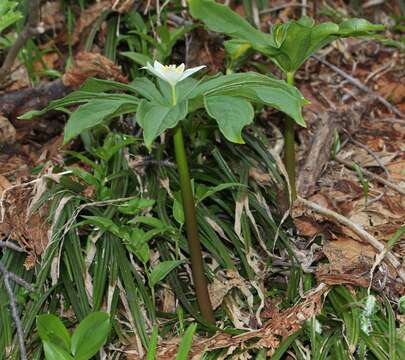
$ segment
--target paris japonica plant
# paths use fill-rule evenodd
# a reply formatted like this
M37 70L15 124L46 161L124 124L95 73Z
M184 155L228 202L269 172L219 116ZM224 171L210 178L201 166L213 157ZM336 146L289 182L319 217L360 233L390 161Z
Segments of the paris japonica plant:
M311 17L303 17L298 20L291 20L282 24L277 24L272 27L270 34L262 32L252 26L244 19L227 6L217 3L213 0L188 0L191 16L202 21L211 30L223 33L234 39L225 42L225 46L239 49L238 54L245 53L250 47L265 55L281 69L288 83L293 86L296 72L305 61L318 50L337 39L346 37L371 35L374 31L383 30L385 26L373 24L364 19L354 18L346 20L338 24L331 22L325 22L317 25ZM295 173L295 156L294 145L295 141L294 120L287 117L284 131L285 145L285 164L291 188L292 199L296 198Z
M143 140L146 147L152 152L153 144L160 135L167 132L171 134L173 139L173 150L177 165L186 231L189 248L192 273L197 301L202 315L206 322L213 324L215 320L207 288L201 247L198 235L195 202L190 179L188 159L185 146L184 125L186 119L195 111L203 111L208 119L215 121L221 134L230 142L244 144L242 131L245 126L253 122L255 113L253 105L259 104L273 107L283 112L303 127L304 123L301 111L306 101L296 88L283 81L253 72L218 75L197 80L190 76L205 68L204 65L187 69L184 64L178 65L163 65L156 61L152 64L148 63L144 69L154 78L138 78L129 85L105 80L89 79L80 90L70 94L63 99L53 101L45 109L27 113L21 118L26 119L38 116L48 111L57 109L69 112L66 107L70 105L81 104L78 108L70 114L64 130L64 139L65 143L96 128L100 131L104 129L109 132L109 125L113 119L126 114L135 113L134 119L143 131Z

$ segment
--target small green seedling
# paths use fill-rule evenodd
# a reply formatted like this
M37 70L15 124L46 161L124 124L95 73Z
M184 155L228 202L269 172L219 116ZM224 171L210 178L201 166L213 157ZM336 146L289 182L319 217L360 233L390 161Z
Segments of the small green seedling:
M18 3L17 1L3 0L2 0L0 4L0 33L7 28L22 18L22 16L21 12L17 10Z
M147 78L138 78L130 85L110 81L89 79L80 90L69 95L63 99L54 101L45 109L25 114L22 118L25 119L40 115L52 109L66 110L65 106L77 103L85 103L72 113L65 127L64 141L67 142L95 127L103 129L114 117L129 113L136 113L136 121L143 130L143 137L146 147L150 150L155 139L169 129L173 129L174 150L179 177L184 218L190 253L190 258L197 299L202 315L209 324L215 321L208 293L207 282L204 273L201 246L199 241L194 196L192 189L183 135L183 123L190 113L200 110L205 110L209 117L217 122L220 132L231 142L243 144L242 129L254 120L254 111L252 103L272 106L285 113L301 125L305 124L300 110L306 101L294 87L283 81L252 72L210 77L198 81L189 77L206 66L201 66L185 70L185 64L165 66L155 61L153 67L149 62L145 68L158 78L156 84ZM132 95L107 92L115 90L127 90Z
M36 321L38 333L42 341L46 360L89 360L95 355L106 342L110 329L110 322L109 315L104 312L95 312L90 314L82 320L71 336L69 332L59 318L51 314L46 314L38 316Z
M221 32L233 38L238 39L237 43L231 39L232 44L225 44L232 62L237 60L231 56L252 48L267 56L282 70L289 84L294 85L294 75L301 65L315 52L338 38L369 35L375 31L384 29L384 26L372 24L366 20L357 18L346 20L338 24L327 22L316 25L313 19L309 17L303 17L298 20L291 20L286 23L274 25L270 34L259 31L228 7L211 0L188 0L191 16L203 21L208 28L214 31ZM285 163L291 187L292 200L296 198L295 173L295 155L294 146L295 142L294 121L287 117L284 136L285 140Z
M353 167L355 170L359 181L362 187L364 196L365 198L365 204L367 204L369 192L369 183L367 179L364 176L362 169L357 163L353 163Z

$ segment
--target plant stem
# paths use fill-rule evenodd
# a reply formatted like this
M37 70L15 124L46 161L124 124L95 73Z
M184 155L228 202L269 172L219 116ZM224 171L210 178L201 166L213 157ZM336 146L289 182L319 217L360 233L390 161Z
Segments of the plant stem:
M198 236L198 229L194 197L192 190L184 141L181 124L178 124L174 130L174 147L175 155L179 176L184 215L185 217L186 233L189 246L192 273L197 301L199 306L202 317L210 324L215 324L215 319L212 306L209 295L208 290L207 280L204 273L203 259L201 245ZM174 85L172 89L173 99L173 105L176 105L176 96Z
M294 201L297 195L296 192L296 178L295 169L296 165L295 160L295 134L294 125L295 123L293 119L289 117L286 117L286 122L284 135L285 145L285 155L284 160L288 176L291 189L291 200ZM289 85L294 85L294 74L294 72L287 73L287 81Z
M185 221L187 237L189 246L192 272L197 300L202 315L207 322L213 324L215 323L212 307L208 292L207 281L204 273L202 253L200 242L198 236L198 229L197 225L195 205L190 179L181 124L174 129L174 146L175 154L179 176Z

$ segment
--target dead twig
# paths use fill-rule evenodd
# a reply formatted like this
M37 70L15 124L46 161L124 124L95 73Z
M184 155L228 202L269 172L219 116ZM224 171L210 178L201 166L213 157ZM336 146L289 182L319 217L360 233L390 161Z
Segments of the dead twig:
M0 241L0 248L8 248L18 252L24 252L24 248L23 250L21 247L14 243L9 241Z
M357 87L371 96L377 100L385 106L389 110L394 113L398 116L402 118L404 117L404 114L393 105L386 100L386 99L379 95L374 92L365 85L355 78L345 72L338 67L334 65L323 59L322 59L315 55L312 55L312 58L334 70L337 74L341 76L347 80L353 85Z
M381 253L385 251L385 246L361 227L347 218L332 210L323 207L311 201L306 200L299 196L298 195L297 201L301 203L308 208L315 212L328 218L332 219L345 226L351 230L362 239L366 241L378 251ZM386 257L391 264L397 271L398 275L405 284L405 272L402 268L401 264L398 260L391 252L387 251L385 254Z
M0 70L0 83L2 83L7 76L8 76L18 54L21 49L29 39L36 35L44 32L44 28L40 23L40 0L30 0L28 8L28 20L25 26L18 36L16 40L8 52L3 64Z
M20 356L21 360L28 360L27 355L24 339L24 335L23 331L20 317L18 312L16 298L11 286L10 280L15 280L17 277L25 283L27 283L22 279L17 276L18 275L13 274L7 270L0 260L0 271L3 275L4 286L5 286L8 295L10 308L11 308L11 315L16 327L16 331L18 339L20 350Z
M372 179L377 181L386 186L398 192L403 195L405 195L405 189L401 187L370 171L366 169L362 168L362 170L363 174ZM341 158L342 157L336 156L335 159L340 163L344 165L348 168L354 170L354 162L351 162Z

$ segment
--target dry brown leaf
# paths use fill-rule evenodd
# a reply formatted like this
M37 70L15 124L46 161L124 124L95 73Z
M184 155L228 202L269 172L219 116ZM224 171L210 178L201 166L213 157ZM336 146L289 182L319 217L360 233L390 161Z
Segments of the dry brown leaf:
M102 79L113 80L120 82L127 83L128 81L126 77L121 73L121 69L109 59L99 54L86 52L81 52L77 54L71 67L67 71L62 78L64 85L77 89L81 86L86 79L90 77L97 77Z
M57 52L51 52L44 54L41 56L41 60L38 60L33 63L33 70L36 74L40 74L44 71L48 69L55 69L59 60L59 56Z
M53 29L54 31L63 27L65 22L65 17L63 12L61 9L61 0L55 1L46 1L41 7L41 21L45 29Z
M405 181L405 159L402 160L398 161L396 161L391 163L386 166L389 171L392 178L399 181Z
M217 274L217 276L212 283L209 284L209 294L213 308L216 309L221 305L224 298L233 288L246 288L247 284L245 279L241 277L239 273L235 271L227 269L229 270L223 270L223 274Z
M12 144L16 141L16 131L14 127L8 119L0 114L0 149L3 145L7 145Z
M307 217L300 217L302 218L298 218L294 219L294 223L297 229L298 233L302 236L314 237L316 235L322 232L324 228L324 227L313 221Z
M323 251L329 261L329 264L333 270L340 273L344 273L348 268L363 267L364 269L364 263L371 268L376 253L372 246L364 244L348 238L341 238L334 241L327 241L323 247Z
M2 206L4 210L4 221L0 229L3 233L3 235L18 242L20 246L28 252L31 257L27 262L27 266L35 264L35 258L44 251L48 242L48 234L49 226L47 222L47 207L45 206L33 214L29 216L28 211L30 202L33 195L31 187L27 186L18 186L13 188L9 187L6 193L3 190L2 199Z
M237 348L254 349L268 348L268 356L272 355L279 345L281 341L300 329L303 323L320 313L322 306L322 295L327 291L327 287L322 283L319 287L306 294L304 301L292 307L280 312L276 311L272 313L273 317L265 323L263 327L258 330L250 331L238 336L233 336L223 333L219 333L210 338L203 338L195 335L193 343L190 353L189 359L194 360L200 359L204 351L212 351L218 349L228 348L228 356ZM176 337L167 341L159 341L156 358L160 360L171 360L175 358L181 338ZM127 360L142 360L142 358L136 354L136 345L130 345L126 350L127 356ZM256 342L252 342L255 338Z
M83 11L82 11L78 20L75 27L74 32L72 36L72 42L74 46L82 38L82 33L88 29L101 14L105 11L115 11L121 13L123 13L131 9L134 2L134 0L103 0L95 3Z

